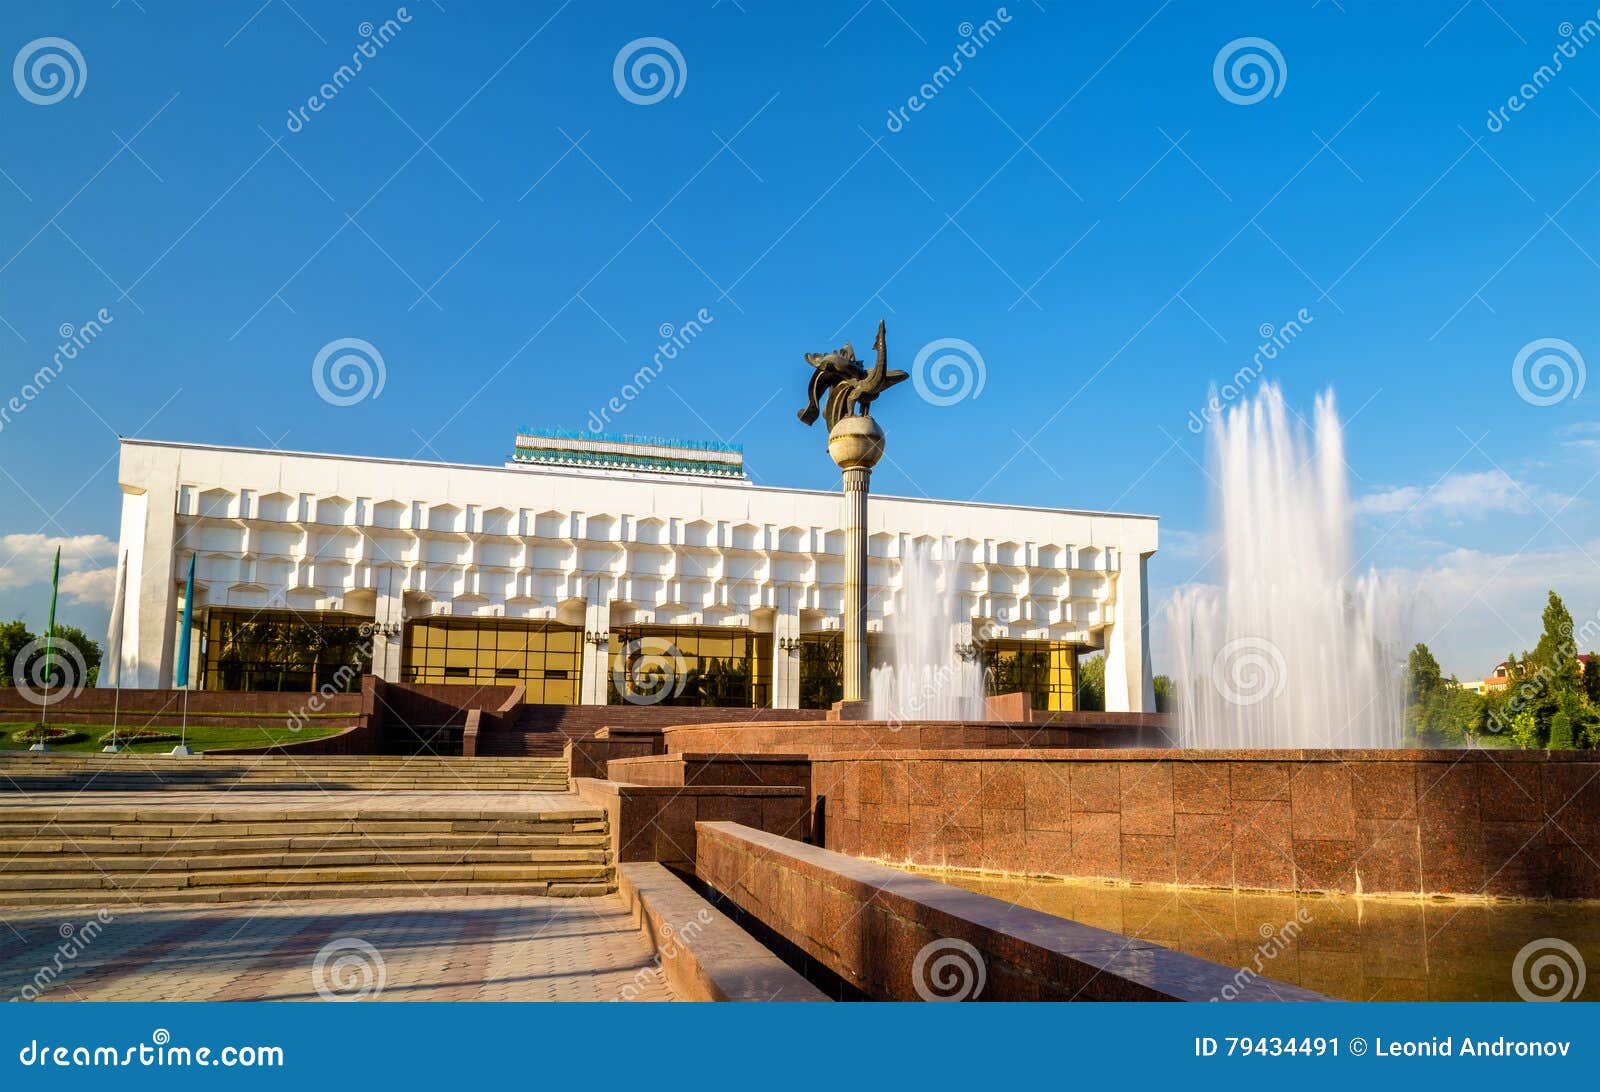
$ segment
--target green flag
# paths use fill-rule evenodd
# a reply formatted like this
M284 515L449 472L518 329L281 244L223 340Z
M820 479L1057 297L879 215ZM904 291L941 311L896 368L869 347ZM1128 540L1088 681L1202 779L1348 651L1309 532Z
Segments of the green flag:
M50 685L53 665L53 645L56 622L57 600L59 584L61 549L59 545L55 555L52 579L52 592L45 641L45 650L44 669L42 680L47 692Z

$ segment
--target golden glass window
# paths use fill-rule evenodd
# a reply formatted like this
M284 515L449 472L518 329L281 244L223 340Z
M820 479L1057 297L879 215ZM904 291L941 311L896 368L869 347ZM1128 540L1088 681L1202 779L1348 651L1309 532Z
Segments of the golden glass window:
M403 658L402 677L405 682L471 685L523 685L527 703L576 704L582 668L578 630L552 622L466 618L434 618L412 622L407 628Z
M987 692L992 695L1021 691L1028 694L1031 708L1049 711L1071 711L1076 709L1077 658L1082 648L1074 643L1036 640L994 639L983 644L981 655Z
M755 633L742 629L637 625L613 628L609 639L608 702L686 706L764 707L771 705L772 635Z
M338 692L358 691L362 674L371 672L372 644L370 623L356 616L332 612L279 610L267 611L213 609L208 611L201 686L206 689L235 691L244 690L311 691L329 687Z

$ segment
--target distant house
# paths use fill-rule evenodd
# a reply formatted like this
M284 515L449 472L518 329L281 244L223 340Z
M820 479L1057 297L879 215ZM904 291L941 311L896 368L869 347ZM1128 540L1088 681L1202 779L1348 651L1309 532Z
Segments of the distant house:
M1481 681L1476 688L1478 693L1483 694L1505 691L1509 684L1508 661L1502 661L1494 668L1492 672Z
M1484 680L1476 682L1469 681L1461 684L1479 694L1495 693L1505 691L1509 685L1508 662L1502 660ZM1577 656L1580 674L1586 673L1595 654L1584 653Z

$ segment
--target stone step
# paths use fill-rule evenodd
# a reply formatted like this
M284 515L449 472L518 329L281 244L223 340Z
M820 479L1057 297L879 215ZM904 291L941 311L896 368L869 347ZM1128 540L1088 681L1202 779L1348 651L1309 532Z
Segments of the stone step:
M170 790L192 788L215 789L238 786L296 785L374 791L565 791L569 786L566 764L561 757L540 758L522 757L466 758L359 756L218 756L214 758L180 759L162 755L84 755L9 753L0 756L0 785L7 791L93 790L97 791Z
M95 753L0 751L0 765L64 765L167 764L175 766L193 766L198 762L221 767L288 766L309 768L347 766L491 767L496 768L547 765L556 760L540 756L474 756L310 755L263 754L241 755L204 755L184 758L161 753L128 753L117 755Z
M462 843L514 847L516 843L502 843L499 839L537 837L552 845L591 846L608 842L605 830L575 831L569 829L519 830L370 830L357 822L341 824L266 824L260 825L202 824L168 833L156 833L148 826L95 828L93 833L81 834L68 830L42 829L31 845L60 845L63 852L97 852L83 848L89 843L108 843L124 852L179 852L231 851L242 845L279 848L287 838L290 850L329 843L334 839L357 839L365 847L397 834L428 834L427 838L413 842L411 848L442 844L448 846ZM29 836L8 835L0 840L17 844L29 843ZM416 824L386 824L410 828Z
M0 904L5 903L13 892L60 890L114 891L222 886L271 886L294 882L331 884L335 885L482 881L533 882L596 882L612 878L613 870L610 865L592 862L494 863L453 865L437 864L386 865L382 864L312 867L291 863L282 867L222 869L195 871L101 871L93 869L70 872L6 874L0 877Z
M366 781L372 785L500 785L513 786L566 781L565 772L483 773L467 770L457 773L414 773L397 770L393 773L364 769L360 770L253 770L247 773L214 773L209 770L67 770L57 773L28 770L1 771L9 783L20 785L60 785L66 783L92 783L99 785L252 785L258 783L312 783Z
M603 811L587 808L559 808L539 809L467 808L447 811L437 808L382 808L366 805L334 804L294 807L255 803L215 808L164 807L154 803L150 805L93 805L0 807L0 830L8 826L34 826L55 823L80 826L140 823L162 825L208 822L242 824L268 823L277 821L299 823L311 822L430 823L448 830L448 824L467 822L513 824L563 824L575 826L605 822Z
M198 853L186 843L181 854L170 852L144 853L23 853L8 860L4 874L68 872L89 870L116 871L199 871L260 868L339 867L350 865L433 865L551 863L557 864L608 863L609 849L569 847L535 848L468 845L401 849L323 850L319 847L275 853L257 852L233 852L217 855Z
M530 848L568 847L578 849L606 848L610 841L605 831L576 834L517 834L467 833L302 835L279 837L210 837L205 827L199 827L196 836L181 841L184 853L200 854L230 852L280 852L300 850L452 848L478 846L505 848L525 847ZM174 847L173 839L143 839L86 838L69 841L53 838L0 838L0 862L25 854L76 854L80 855L165 853Z
M455 895L546 895L554 897L580 897L606 895L617 890L614 877L596 880L502 882L478 880L445 881L426 883L347 884L299 883L251 887L231 885L139 890L118 893L116 906L330 899L360 899L445 897ZM84 888L25 892L0 892L0 903L8 907L104 905L104 897L94 898Z
M7 781L4 792L23 793L70 792L184 792L225 791L239 789L282 791L341 791L431 793L471 792L476 793L562 793L568 791L567 781L467 782L390 781L328 778L314 783L299 781L213 781L178 782L156 781L30 779Z
M154 888L222 887L270 887L281 884L374 885L394 883L414 885L436 882L606 882L614 877L610 865L598 863L528 863L512 864L417 865L413 866L367 865L336 867L274 867L121 874L89 870L44 873L8 871L0 876L0 902L10 902L10 894L72 890L89 891L135 891Z

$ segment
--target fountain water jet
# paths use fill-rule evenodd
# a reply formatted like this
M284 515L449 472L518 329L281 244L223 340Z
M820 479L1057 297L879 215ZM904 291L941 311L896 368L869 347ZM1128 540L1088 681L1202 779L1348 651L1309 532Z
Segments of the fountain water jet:
M953 562L935 560L929 541L911 542L901 562L901 583L894 596L888 629L890 662L871 671L871 707L873 719L908 721L941 720L985 720L986 709L982 671L978 662L963 660L955 651L960 594L955 585Z
M1352 579L1352 511L1347 489L1342 432L1331 391L1317 397L1312 434L1292 423L1279 388L1266 383L1257 399L1232 409L1212 424L1223 577L1220 586L1190 586L1176 593L1167 614L1180 694L1178 725L1181 746L1211 748L1394 748L1401 744L1403 703L1399 665L1402 610L1399 592L1373 572Z

